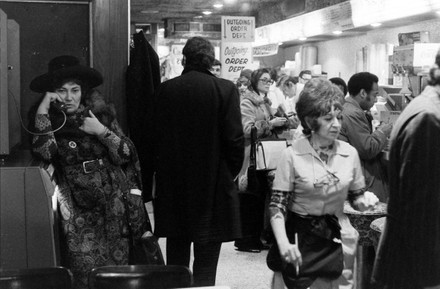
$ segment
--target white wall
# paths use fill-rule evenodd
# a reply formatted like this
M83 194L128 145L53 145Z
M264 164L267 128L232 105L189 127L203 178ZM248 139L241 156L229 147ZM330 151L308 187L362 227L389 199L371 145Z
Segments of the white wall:
M418 31L428 31L430 36L430 42L436 43L440 43L440 19L434 19L396 28L387 28L389 29L380 28L371 31L363 35L355 37L348 37L327 41L311 43L318 47L318 64L322 64L322 70L328 73L328 78L335 77L340 77L347 81L356 71L356 52L363 47L369 44L388 43L398 45L398 34L402 33ZM279 56L284 55L284 60L294 60L295 53L299 51L299 46L292 46L284 49L284 53Z

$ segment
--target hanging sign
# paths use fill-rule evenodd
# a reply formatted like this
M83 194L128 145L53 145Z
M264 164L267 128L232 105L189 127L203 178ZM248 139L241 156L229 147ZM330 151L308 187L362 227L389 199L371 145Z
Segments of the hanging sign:
M227 16L222 16L222 42L254 42L255 38L255 17Z
M239 43L226 42L222 42L221 46L221 50L222 74L221 72L222 78L228 79L234 81L239 77L241 70L252 67L252 43L245 43L237 42Z
M278 44L266 44L268 45L256 46L258 47L253 47L253 57L258 57L276 55L278 52Z

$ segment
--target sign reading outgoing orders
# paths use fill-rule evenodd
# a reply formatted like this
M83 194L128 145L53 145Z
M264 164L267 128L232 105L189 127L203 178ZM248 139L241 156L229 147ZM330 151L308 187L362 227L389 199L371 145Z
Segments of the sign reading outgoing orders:
M255 17L227 16L222 16L222 42L254 42L255 38Z

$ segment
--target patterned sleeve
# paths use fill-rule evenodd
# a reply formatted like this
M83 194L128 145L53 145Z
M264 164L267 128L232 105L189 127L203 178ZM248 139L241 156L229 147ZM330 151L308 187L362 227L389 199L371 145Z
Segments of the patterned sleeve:
M291 196L293 192L288 192L280 191L274 190L276 191L272 191L271 197L270 199L269 208L272 216L275 212L280 211L281 211L284 216L285 216L287 211L287 207L290 201Z
M120 137L112 131L108 129L108 132L101 136L98 136L98 139L108 148L110 157L113 163L119 165L124 164L130 161L132 153L129 145L125 139Z
M41 159L46 161L50 161L57 152L58 147L52 130L52 125L48 114L36 114L35 119L35 130L37 134L33 136L32 145L32 151L35 156Z

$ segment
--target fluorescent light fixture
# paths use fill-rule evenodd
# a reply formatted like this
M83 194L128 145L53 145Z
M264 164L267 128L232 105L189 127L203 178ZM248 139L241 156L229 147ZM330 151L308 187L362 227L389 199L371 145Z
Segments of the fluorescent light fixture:
M145 14L156 14L160 12L157 10L143 10L141 11L140 12L140 13Z
M212 14L212 11L203 11L202 13L205 15L209 15Z
M382 25L382 23L377 22L375 23L369 24L373 27L378 27Z
M342 31L338 30L331 32L336 35L339 35L343 33Z
M303 41L307 40L307 37L299 37L300 42L301 41Z
M223 4L214 4L213 7L217 9L219 9L223 7Z
M200 19L198 18L203 18L203 16L202 15L198 15L193 18L195 18Z

